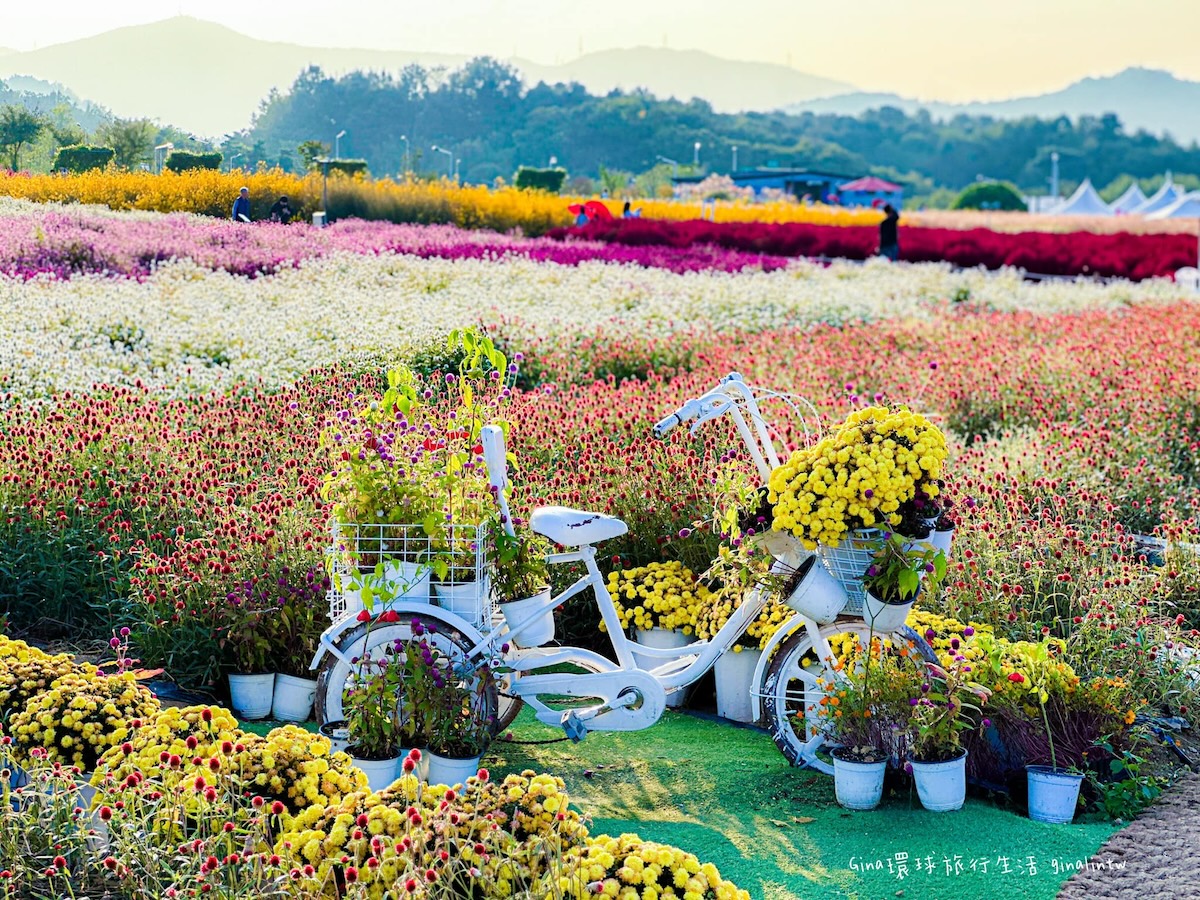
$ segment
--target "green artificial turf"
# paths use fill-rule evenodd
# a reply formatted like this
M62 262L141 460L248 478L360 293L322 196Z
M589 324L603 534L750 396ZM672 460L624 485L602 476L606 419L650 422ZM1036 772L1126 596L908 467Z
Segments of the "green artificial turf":
M498 742L485 761L497 776L529 768L562 776L577 807L590 816L592 834L634 832L643 838L673 844L715 863L724 875L757 900L799 900L905 898L928 900L999 900L1054 897L1067 876L1061 865L1090 857L1117 828L1109 823L1046 826L986 801L970 799L961 811L935 814L922 810L916 797L890 798L876 811L851 813L836 805L831 777L789 766L766 733L669 711L656 726L637 733L591 733L584 742L532 745ZM525 710L512 731L517 741L557 738L562 732L541 725ZM908 877L898 878L895 854L908 853ZM866 870L865 864L879 862L880 868ZM1036 872L1027 863L1032 854Z
M483 762L496 777L529 768L562 776L575 806L588 816L592 834L638 833L642 838L676 845L716 864L724 876L759 900L883 900L890 897L929 900L1005 900L1053 898L1070 873L1063 866L1090 857L1117 828L1108 822L1045 826L992 802L970 799L961 811L940 814L923 811L916 797L890 797L874 812L849 812L836 805L831 777L788 765L765 732L669 711L656 726L636 733L593 733L579 745L563 742L537 745L498 741ZM559 738L562 731L541 725L525 709L511 731L517 742ZM242 726L261 735L279 723L257 722ZM907 853L908 877L899 878L896 854Z

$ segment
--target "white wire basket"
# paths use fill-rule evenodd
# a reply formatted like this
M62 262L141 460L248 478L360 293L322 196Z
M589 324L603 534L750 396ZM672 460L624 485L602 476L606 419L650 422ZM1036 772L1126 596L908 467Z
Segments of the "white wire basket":
M862 579L882 541L883 532L877 529L860 529L852 531L836 548L818 544L817 555L820 562L832 576L840 582L848 598L844 613L854 615L862 615L865 590Z
M485 566L486 525L448 524L431 537L422 524L362 523L333 522L331 527L332 541L327 554L331 586L328 595L330 621L335 623L356 615L365 608L364 593L369 592L373 599L372 614L379 614L399 602L429 604L456 614L484 632L490 629L497 610Z

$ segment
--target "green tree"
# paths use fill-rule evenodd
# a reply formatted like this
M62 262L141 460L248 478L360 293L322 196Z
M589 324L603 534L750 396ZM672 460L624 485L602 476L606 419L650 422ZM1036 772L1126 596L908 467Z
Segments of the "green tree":
M114 152L114 161L118 167L132 169L150 160L158 133L158 127L148 119L132 119L130 120L116 120L103 126L97 130L97 139L100 144L112 148Z
M979 209L1025 211L1027 206L1020 193L1013 185L1005 182L981 182L969 186L960 193L953 204L953 209Z
M327 157L329 150L328 145L316 140L307 140L297 146L297 152L300 157L305 169L310 171L315 169L317 165L316 160L319 158Z
M20 156L22 148L38 138L46 126L43 119L23 106L7 105L0 112L0 147L3 147L8 156L9 168L15 171L20 169Z

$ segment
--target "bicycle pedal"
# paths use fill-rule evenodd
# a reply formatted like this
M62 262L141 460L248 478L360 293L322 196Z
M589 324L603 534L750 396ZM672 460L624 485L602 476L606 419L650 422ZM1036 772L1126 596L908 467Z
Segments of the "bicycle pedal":
M584 739L588 734L588 730L585 724L580 720L576 711L572 710L564 711L560 720L560 725L569 739L574 743L578 743Z

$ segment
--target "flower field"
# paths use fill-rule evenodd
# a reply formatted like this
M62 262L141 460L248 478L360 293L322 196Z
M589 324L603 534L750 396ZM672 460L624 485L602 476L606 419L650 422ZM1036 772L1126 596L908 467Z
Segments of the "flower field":
M1196 234L1096 234L1088 232L1041 232L1001 233L980 228L958 229L905 226L900 233L901 259L913 262L948 262L957 266L996 269L1009 266L1044 275L1066 276L1091 275L1137 280L1173 274L1179 268L1196 265L1198 247ZM594 239L640 246L670 245L681 248L699 243L773 255L867 259L876 253L879 232L875 225L833 225L794 223L688 221L679 223L635 219L590 223L582 228L552 229L550 237L581 235Z
M508 238L445 229L347 223L331 228L232 225L148 213L44 212L5 203L0 215L0 389L1 612L14 636L97 638L125 626L132 653L187 685L213 686L227 670L232 612L251 593L282 605L321 602L329 512L319 490L327 471L317 437L335 413L383 394L387 364L403 358L422 379L453 370L446 334L477 323L520 365L508 407L522 518L535 504L558 503L618 514L630 530L601 548L613 586L649 573L664 586L708 567L719 539L707 528L716 468L743 459L731 430L652 439L653 423L730 372L809 398L827 427L861 406L905 402L946 433L945 490L959 518L954 555L938 596L922 599L918 614L942 651L970 627L1001 673L993 695L1014 740L1027 733L1031 686L1052 684L1048 707L1074 738L1104 724L1116 754L1141 748L1137 714L1188 715L1197 691L1188 656L1200 645L1200 559L1183 548L1199 542L1200 478L1200 305L1169 281L1028 284L1016 273L954 272L946 265L773 265L725 251L661 251L659 258L607 255L611 245ZM219 714L159 712L127 675L111 676L13 644L0 657L0 706L25 708L9 733L23 759L49 780L70 778L53 764L115 762L102 807L160 822L173 846L209 814L233 829L188 833L189 885L229 878L226 896L316 896L333 882L375 897L383 880L429 887L459 862L516 893L550 876L541 847L558 846L556 882L565 897L583 881L629 885L629 871L656 865L701 897L735 897L735 889L686 852L625 839L583 839L554 776L530 774L500 788L485 780L437 801L408 785L366 794L319 742L285 731L260 746ZM55 879L88 866L114 886L150 858L90 856L80 842L60 867L50 846L17 848L0 829L0 852L41 859L38 896L58 896ZM558 639L596 647L598 619L589 599L575 599L559 613ZM430 862L412 850L430 829L454 836L455 861ZM799 447L802 433L783 408L770 408L781 444ZM226 832L253 849L253 865L231 864ZM309 777L297 796L272 782L286 768ZM496 833L466 833L481 809L495 810ZM1088 802L1105 809L1116 792L1099 779ZM252 798L224 788L253 773ZM1135 536L1150 533L1166 542L1153 556ZM76 694L88 715L65 711Z

